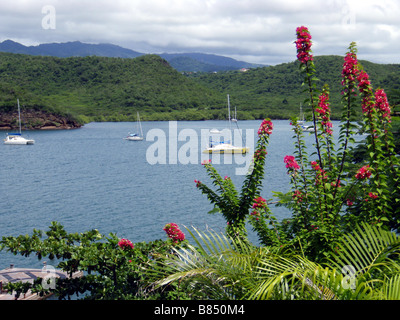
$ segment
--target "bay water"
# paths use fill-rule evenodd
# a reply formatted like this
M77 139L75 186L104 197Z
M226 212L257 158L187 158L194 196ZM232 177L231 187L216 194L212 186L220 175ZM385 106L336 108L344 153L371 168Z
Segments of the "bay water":
M145 141L129 141L122 139L130 132L135 131L135 124L128 122L89 123L79 129L69 130L31 131L22 133L35 140L35 145L20 146L0 145L0 237L32 234L33 229L47 230L53 220L61 223L68 232L82 232L96 228L103 234L116 233L118 237L137 242L168 238L162 228L168 223L177 223L182 229L193 226L201 230L209 228L219 232L224 232L226 223L220 214L208 214L213 208L206 196L196 188L194 180L200 180L212 188L212 184L201 162L206 157L201 150L201 134L214 128L225 129L228 121L189 121L167 122L142 122ZM289 180L283 160L284 156L294 154L293 134L289 120L274 120L274 128L268 147L262 196L267 199L272 197L272 191L289 191ZM242 155L211 156L211 160L222 177L230 176L239 192L244 178L243 171L254 150L260 121L240 121L239 126L250 150L249 159ZM3 251L0 255L0 270L8 267L11 263L18 267L43 267L42 262L33 257L19 257ZM273 207L272 211L278 219L287 218L290 214L286 209ZM250 232L251 241L257 242L256 236ZM167 144L164 151L158 147Z

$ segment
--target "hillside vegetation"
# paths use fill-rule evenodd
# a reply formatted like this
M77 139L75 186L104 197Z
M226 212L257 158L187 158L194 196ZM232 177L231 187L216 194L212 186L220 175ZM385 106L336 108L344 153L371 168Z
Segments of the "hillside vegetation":
M230 93L233 104L237 106L239 118L247 119L252 117L261 118L288 118L292 116L298 116L300 107L307 95L303 93L305 87L301 86L303 79L299 71L298 61L261 68L251 69L246 72L235 71L209 74L203 73L189 75L195 80L211 89L220 91L225 94ZM315 58L316 67L318 71L317 75L321 87L326 83L330 86L333 117L340 118L341 82L341 73L343 62L343 57L337 56L320 56ZM361 61L362 66L370 76L374 88L382 87L387 92L390 104L394 106L400 103L400 84L399 80L400 70L400 65L377 64L366 61Z
M238 119L260 119L265 117L280 119L298 115L300 105L306 96L301 85L303 80L298 70L298 62L286 63L274 66L250 69L246 72L232 71L213 73L180 73L165 60L157 55L146 55L135 58L81 57L58 58L5 53L0 53L0 120L4 121L1 116L16 109L16 101L18 97L24 109L33 109L64 115L82 123L93 121L136 121L136 111L140 112L142 120L182 120L227 119L226 95L230 94L232 108L237 107ZM344 58L337 56L321 56L315 58L320 84L328 83L331 90L331 99L334 116L340 113L341 70ZM391 105L397 105L400 101L400 84L398 80L400 65L382 65L363 61L362 64L371 77L374 88L382 87L387 91Z
M169 65L165 60L155 55L147 55L132 59L97 57L86 57L62 58L33 56L2 53L0 57L0 105L1 111L6 112L16 108L16 99L19 98L21 105L27 108L39 108L56 112L61 112L75 116L84 121L117 121L136 120L136 111L140 111L143 120L166 120L187 118L197 120L204 119L214 112L204 110L220 106L223 100L221 94L205 87L183 76Z

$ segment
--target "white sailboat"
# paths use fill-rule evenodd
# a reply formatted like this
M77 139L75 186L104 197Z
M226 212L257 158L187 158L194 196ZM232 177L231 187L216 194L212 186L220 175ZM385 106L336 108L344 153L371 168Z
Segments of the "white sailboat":
M211 136L210 139L209 147L204 150L203 153L216 153L227 154L225 153L232 154L237 154L235 153L243 154L247 153L250 149L246 147L238 147L231 144L230 141L219 141L214 143L211 139ZM228 113L229 129L231 133L231 128L231 124L230 103L229 94L227 95L228 101ZM222 133L215 129L213 129L209 132L213 134L219 134ZM236 116L235 114L234 121L237 122Z
M302 126L301 127L302 131L307 132L315 132L315 129L313 125L305 125L305 119L304 114L302 110L302 105L300 105L300 117L298 122L297 123Z
M144 139L143 132L140 119L139 112L137 112L137 133L129 133L127 137L123 139L133 141L141 141Z
M22 136L21 123L20 110L19 99L17 99L18 108L19 124L19 133L7 133L7 135L5 139L4 140L4 144L9 145L32 145L36 142L35 141L31 139L27 139Z

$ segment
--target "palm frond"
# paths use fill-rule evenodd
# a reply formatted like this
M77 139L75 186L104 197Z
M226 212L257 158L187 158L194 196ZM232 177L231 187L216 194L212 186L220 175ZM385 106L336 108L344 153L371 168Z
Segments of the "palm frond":
M338 243L338 255L335 260L330 261L339 269L340 269L346 266L353 266L357 275L368 273L371 268L382 267L392 263L391 254L399 254L400 244L400 238L394 233L364 223L356 227L358 228L353 233L344 235L343 241Z

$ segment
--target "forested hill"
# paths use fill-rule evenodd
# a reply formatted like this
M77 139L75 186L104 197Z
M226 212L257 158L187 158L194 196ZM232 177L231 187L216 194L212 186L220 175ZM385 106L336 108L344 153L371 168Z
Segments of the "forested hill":
M239 117L246 118L253 116L257 118L267 117L276 118L288 118L299 114L300 105L307 98L307 94L302 91L306 88L302 85L304 79L299 70L299 64L297 61L263 68L251 69L246 72L235 71L220 73L204 73L190 74L189 76L201 84L225 94L231 95L233 105L237 106ZM332 109L335 117L339 117L341 113L341 74L343 63L343 56L316 56L315 62L320 89L326 82L330 88ZM384 88L387 93L391 106L398 106L400 102L400 64L377 64L366 61L360 61L361 65L369 75L374 89L379 87Z
M303 80L298 68L298 62L286 63L274 66L252 69L245 72L235 71L212 73L200 73L182 74L169 65L167 61L156 55L146 55L135 58L79 57L64 58L33 56L18 54L0 53L0 127L5 120L4 114L16 111L17 97L27 114L33 114L32 110L40 110L42 115L46 113L61 114L78 122L99 121L135 121L138 110L142 120L182 120L227 119L226 95L230 94L232 108L237 107L238 119L288 118L299 114L299 107L306 97L301 86ZM324 83L329 83L331 91L331 99L335 115L340 114L341 71L344 57L332 56L314 57L321 88ZM400 65L384 65L361 61L362 65L370 75L374 88L383 87L388 94L390 103L394 105L400 103Z
M140 111L142 120L203 119L212 116L225 118L226 110L221 115L217 114L224 105L223 95L196 82L184 76L173 68L163 59L155 55L147 55L132 59L97 57L80 57L66 58L44 57L4 53L0 53L0 107L3 114L16 108L17 97L25 109L42 109L70 114L77 117L83 121L123 121L136 119L136 111Z

